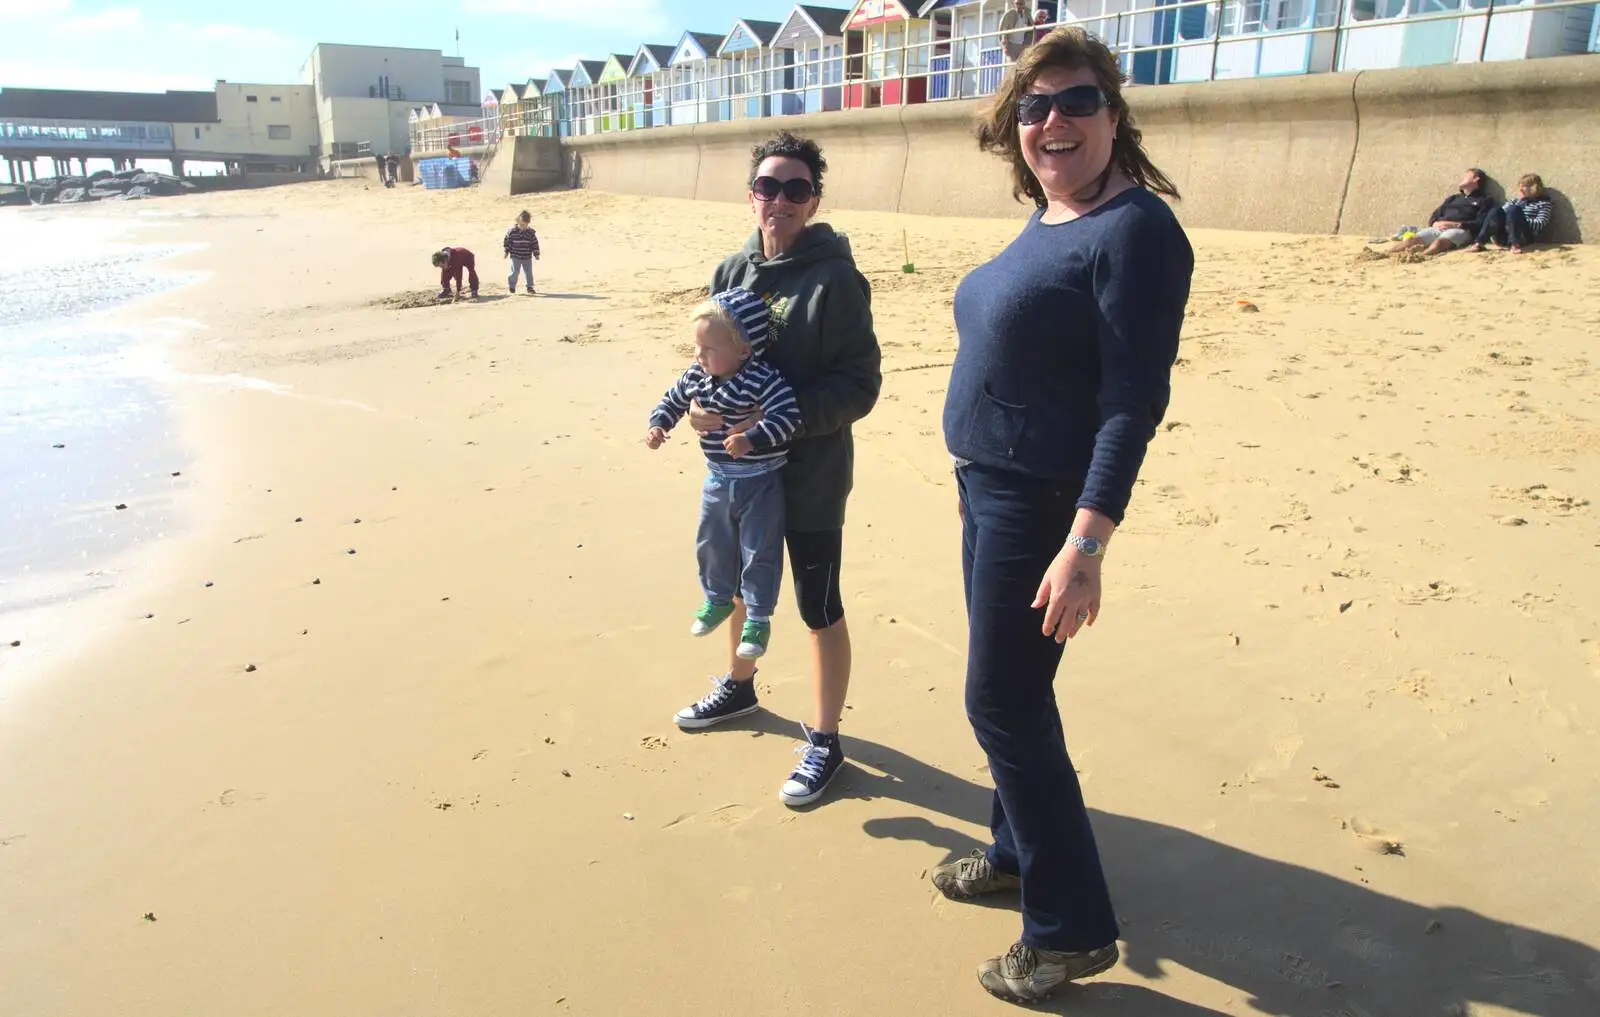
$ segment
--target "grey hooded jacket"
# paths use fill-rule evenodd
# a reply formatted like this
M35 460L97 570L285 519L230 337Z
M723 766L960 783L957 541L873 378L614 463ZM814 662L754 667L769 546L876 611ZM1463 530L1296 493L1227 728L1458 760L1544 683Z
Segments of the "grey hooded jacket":
M853 445L851 425L874 409L881 388L880 351L873 327L870 284L856 268L848 240L824 223L809 224L789 251L767 260L763 255L759 230L753 234L743 249L724 260L713 273L711 293L741 285L765 299L771 309L772 347L765 355L795 390L803 421L782 473L786 499L788 530L821 531L843 527L846 500L853 486Z

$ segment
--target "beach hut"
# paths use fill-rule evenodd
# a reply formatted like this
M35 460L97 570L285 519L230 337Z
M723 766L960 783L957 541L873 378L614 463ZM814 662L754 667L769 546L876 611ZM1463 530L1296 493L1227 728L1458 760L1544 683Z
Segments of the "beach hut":
M671 87L670 122L675 125L709 122L719 119L725 83L722 77L723 62L716 56L724 37L718 34L686 31L676 46L669 68Z
M1180 43L1212 43L1175 48L1170 61L1169 81L1184 82L1246 77L1292 75L1331 71L1337 39L1333 32L1311 33L1312 29L1331 28L1336 22L1341 0L1266 0L1256 5L1224 3L1220 23L1215 7L1187 8L1165 15L1172 18L1174 40Z
M566 137L572 135L572 110L570 84L574 73L574 69L552 69L543 89L546 111L555 137Z
M794 7L775 35L772 46L790 51L793 55L795 92L784 94L781 100L773 102L773 114L810 113L836 110L842 108L842 89L844 77L844 25L850 13L849 9L800 4Z
M628 67L624 88L623 105L632 112L634 127L643 128L666 126L669 122L669 89L667 81L667 70L675 51L672 45L644 44L639 47Z
M552 133L548 108L543 93L546 79L530 79L522 86L523 90L518 106L519 134L523 136L548 136Z
M597 83L597 91L599 111L599 130L603 133L633 129L634 124L634 114L631 106L625 104L623 95L627 76L627 70L632 61L631 54L611 54L605 62Z
M606 61L594 59L579 59L574 68L568 87L573 136L584 136L600 133L600 87L599 82Z
M922 103L927 100L928 70L931 47L931 21L912 13L918 5L911 0L857 0L845 22L846 51L843 107L847 109Z
M723 59L729 82L724 107L731 118L763 118L771 115L775 107L781 108L782 98L793 89L793 50L774 48L773 42L781 25L777 22L742 19L737 21L718 49L718 56Z
M927 0L919 9L919 15L930 19L933 43L929 66L928 99L935 100L968 98L991 94L998 89L1004 72L1005 60L1001 37L997 34L1001 17L1010 7L1010 0Z
M492 138L498 138L501 134L499 100L499 93L491 91L485 95L480 104L484 131Z
M1531 58L1585 52L1591 44L1593 9L1580 7L1540 10L1549 0L1513 0L1495 3L1491 19L1486 2L1469 0L1467 17L1421 21L1413 19L1460 9L1452 0L1344 0L1344 31L1339 50L1339 70L1358 70Z
M510 84L497 93L498 113L496 127L500 135L515 135L523 133L524 108L523 103L527 99L529 84Z

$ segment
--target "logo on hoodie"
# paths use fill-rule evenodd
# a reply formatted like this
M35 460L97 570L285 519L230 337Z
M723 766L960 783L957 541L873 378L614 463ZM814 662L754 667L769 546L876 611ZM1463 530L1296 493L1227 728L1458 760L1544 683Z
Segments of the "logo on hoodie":
M769 314L769 328L773 342L780 340L788 323L788 314L790 306L790 299L786 296L776 296L771 293L762 294L762 299L768 304Z

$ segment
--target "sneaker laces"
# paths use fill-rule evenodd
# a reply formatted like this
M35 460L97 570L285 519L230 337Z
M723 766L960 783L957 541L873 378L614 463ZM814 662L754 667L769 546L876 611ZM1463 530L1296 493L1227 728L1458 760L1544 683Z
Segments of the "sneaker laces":
M1037 967L1038 959L1036 951L1019 940L1011 946L1004 959L1002 968L1005 975L1016 978L1025 978L1033 974Z
M796 765L792 778L797 778L808 784L813 784L821 778L830 754L831 746L827 744L819 745L814 743L812 739L815 732L802 722L801 726L806 738L806 745L796 747L794 751L802 756L801 761Z
M693 709L699 712L709 711L719 707L735 694L737 690L735 684L729 676L709 678L714 686L713 691L705 696L694 705Z
M985 852L981 849L975 849L969 857L959 860L956 869L957 878L964 880L976 882L990 878L994 870Z

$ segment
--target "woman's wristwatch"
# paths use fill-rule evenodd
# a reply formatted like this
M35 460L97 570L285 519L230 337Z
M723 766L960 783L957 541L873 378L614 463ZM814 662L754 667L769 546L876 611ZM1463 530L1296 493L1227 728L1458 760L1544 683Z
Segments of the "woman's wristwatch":
M1075 534L1069 534L1066 543L1088 557L1097 557L1104 554L1106 546L1104 542L1094 537Z

